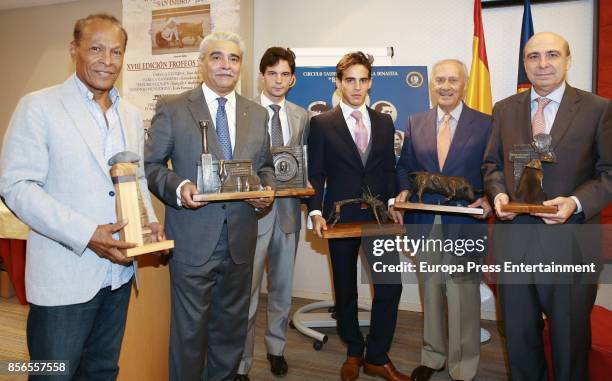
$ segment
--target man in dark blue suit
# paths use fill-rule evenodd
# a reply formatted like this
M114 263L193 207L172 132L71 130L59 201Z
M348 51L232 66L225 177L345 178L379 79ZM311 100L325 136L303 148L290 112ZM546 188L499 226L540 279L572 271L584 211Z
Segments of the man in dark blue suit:
M394 201L405 202L412 188L410 177L412 172L422 171L436 174L465 177L476 189L483 189L480 168L490 132L490 117L466 106L462 101L467 80L467 71L464 64L457 60L443 60L434 65L431 77L432 103L437 106L430 110L412 115L409 119L401 155L397 165L397 175L400 192ZM437 273L421 273L419 278L424 300L424 344L421 354L421 365L413 371L412 378L417 381L428 380L434 372L442 370L447 363L450 376L455 380L472 380L477 372L480 353L480 312L479 273L464 274ZM475 229L459 228L458 224L481 224L492 209L484 196L471 203L469 207L484 207L484 215L477 218L457 214L408 213L403 217L406 224L420 224L424 231L424 235L433 238L457 238L477 233ZM446 252L427 252L415 259L430 264L453 264L466 266L467 262L475 259L462 257ZM422 202L436 204L445 202L445 196L437 194L425 194ZM448 351L446 343L446 317L444 303L446 298L448 309ZM402 217L395 211L391 211L397 221ZM444 233L440 232L440 224L444 224ZM460 201L461 206L466 206L468 201Z
M335 201L361 197L364 189L368 189L385 202L396 195L394 140L394 128L392 120L388 115L374 111L365 105L366 97L371 86L371 72L372 58L360 52L354 52L345 55L336 66L336 84L342 95L341 103L333 109L312 118L308 143L309 179L317 194L308 201L309 212L316 234L322 238L322 231L327 229L325 217L329 217ZM360 366L364 365L364 372L382 377L388 380L407 381L411 379L395 369L387 354L391 345L396 324L398 306L402 290L401 280L394 284L374 284L370 332L365 341L360 330L357 312L357 260L361 241L360 237L329 240L329 248L332 266L337 322L339 335L347 344L347 359L341 369L341 379L345 381L358 379ZM357 205L346 205L342 210L339 222L354 222L375 220L372 211Z

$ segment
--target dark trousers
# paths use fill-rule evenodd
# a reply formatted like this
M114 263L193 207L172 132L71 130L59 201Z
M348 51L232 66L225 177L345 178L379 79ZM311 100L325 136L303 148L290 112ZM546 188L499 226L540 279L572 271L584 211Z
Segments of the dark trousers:
M361 356L365 350L366 354L365 358L366 362L377 365L384 365L390 361L387 355L392 342L397 320L397 312L402 290L401 280L395 284L374 284L374 295L372 305L370 331L365 341L358 323L357 261L361 240L357 238L328 240L332 265L337 325L338 332L342 340L347 343L347 356Z
M227 226L224 225L220 238L214 251L209 260L202 266L191 266L172 260L170 264L171 286L170 381L193 381L202 380L211 381L232 380L237 372L242 355L246 338L253 263L235 264L230 255Z
M554 377L555 381L565 381L588 380L588 358L591 346L590 314L595 300L597 289L597 284L503 284L499 286L501 304L506 336L511 379L515 381L547 381L547 372L542 335L544 324L542 313L546 315L548 320L552 351Z
M69 375L61 376L30 376L29 380L116 380L118 373L118 361L126 320L131 288L131 281L112 292L110 287L102 288L91 301L79 304L47 307L31 304L27 322L27 341L31 361L46 360L69 361Z

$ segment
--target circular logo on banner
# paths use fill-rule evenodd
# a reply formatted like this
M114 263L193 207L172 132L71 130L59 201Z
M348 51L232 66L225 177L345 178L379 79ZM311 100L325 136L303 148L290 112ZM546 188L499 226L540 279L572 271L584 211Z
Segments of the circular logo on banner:
M298 162L294 156L287 152L283 152L278 154L274 156L274 165L275 169L276 179L280 181L285 182L292 180L298 172Z
M414 71L410 72L406 75L406 83L411 87L416 88L422 86L423 82L423 77L421 73Z

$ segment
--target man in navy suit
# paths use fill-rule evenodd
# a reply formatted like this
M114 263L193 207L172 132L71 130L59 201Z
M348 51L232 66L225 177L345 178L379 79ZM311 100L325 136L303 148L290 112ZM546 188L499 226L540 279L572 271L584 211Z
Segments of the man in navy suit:
M327 229L325 218L330 215L335 201L361 197L364 189L368 189L385 202L396 194L394 140L394 127L390 116L374 111L365 105L366 97L371 86L371 72L372 58L360 52L354 52L345 55L336 66L336 84L342 95L341 103L333 109L312 118L308 143L309 179L317 194L309 200L309 211L316 234L322 238L322 231ZM387 354L391 345L396 324L397 311L402 289L401 282L393 284L375 284L372 308L370 333L365 341L359 327L357 312L357 259L361 241L358 237L329 240L329 248L332 265L338 332L347 345L347 359L341 369L341 380L357 380L362 364L366 373L380 376L388 380L411 380L408 376L396 371ZM339 223L375 220L372 211L359 205L346 205L342 210Z
M448 59L436 63L433 68L431 78L432 103L437 106L430 110L412 115L409 119L401 155L397 165L398 183L401 191L394 201L405 202L411 190L410 173L419 171L452 176L463 176L477 189L483 189L480 168L490 132L490 117L466 106L462 101L467 80L467 69L461 61ZM455 380L472 380L477 372L480 353L480 311L479 274L449 274L438 272L419 275L420 285L424 298L424 345L421 352L421 365L413 371L412 378L417 381L428 380L435 371L441 371L447 363L450 376ZM404 223L427 225L428 234L441 238L440 233L429 233L429 224L435 226L434 231L439 231L440 224L471 224L482 223L491 209L484 196L471 203L469 207L483 207L485 211L479 220L469 216L459 215L408 212L404 218ZM474 259L461 257L445 252L423 253L417 260L435 264L461 264ZM456 226L444 226L446 238L458 238L460 234L473 234L472 229L463 229L460 233ZM444 201L445 196L437 194L424 194L423 202L436 204ZM446 319L444 298L448 306L448 351L446 343ZM399 220L400 216L393 210L394 218ZM469 203L463 200L463 206Z

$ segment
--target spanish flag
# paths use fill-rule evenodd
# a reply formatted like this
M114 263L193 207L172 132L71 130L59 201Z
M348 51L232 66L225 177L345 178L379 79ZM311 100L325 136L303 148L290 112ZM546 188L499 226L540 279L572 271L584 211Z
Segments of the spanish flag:
M531 83L526 74L524 67L523 51L527 41L534 35L534 30L529 0L524 0L524 9L522 23L519 56L518 65L517 88L517 93L518 93L531 89Z
M472 63L465 102L469 107L489 115L492 113L492 100L490 80L490 76L487 59L481 11L481 0L474 0L474 31L472 53Z

